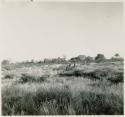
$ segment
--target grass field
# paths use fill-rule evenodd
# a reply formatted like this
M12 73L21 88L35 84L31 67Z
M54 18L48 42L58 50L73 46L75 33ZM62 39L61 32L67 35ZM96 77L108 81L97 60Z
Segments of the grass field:
M105 62L101 63L91 63L87 65L83 65L79 64L74 68L66 70L66 64L55 64L45 65L41 64L38 65L34 64L26 66L24 65L20 66L12 64L8 66L2 66L2 115L123 115L124 105L123 97L124 93L124 87L123 64L119 62L112 63L110 62Z

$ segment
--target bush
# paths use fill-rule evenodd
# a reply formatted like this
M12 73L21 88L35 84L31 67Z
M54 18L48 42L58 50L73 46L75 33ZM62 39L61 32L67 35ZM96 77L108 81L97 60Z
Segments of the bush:
M123 81L124 76L123 78L123 72L120 72L109 69L99 69L101 70L96 70L92 72L94 78L101 79L105 79L110 81L114 83L124 82Z
M22 74L21 79L20 77L20 81L21 83L34 82L42 82L46 81L49 76L50 75L44 75L39 77L35 76L37 77L26 74Z
M33 79L35 78L26 74L22 74L20 79L21 83L25 83L31 81L35 80Z
M13 79L14 75L12 74L8 74L3 77L6 79Z
M124 76L122 75L125 75L121 72L117 72L119 73L116 73L112 76L107 79L113 83L125 82L124 81Z
M37 79L38 82L43 82L48 80L46 79L50 76L48 75L44 75L38 78Z
M103 80L104 79L112 82L115 83L123 82L124 76L123 77L123 72L119 72L112 69L107 68L105 69L97 69L90 72L86 72L83 70L79 70L65 71L59 74L61 76L74 76L79 77L79 76L84 77L87 78L85 77L93 79L98 79Z

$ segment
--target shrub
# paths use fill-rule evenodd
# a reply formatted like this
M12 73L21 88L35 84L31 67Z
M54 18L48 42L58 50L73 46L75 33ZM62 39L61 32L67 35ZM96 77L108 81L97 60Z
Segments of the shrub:
M31 76L26 74L22 74L20 79L21 83L25 83L31 81L33 81L35 79Z
M8 74L3 77L6 79L13 79L14 75L12 74Z
M35 76L37 77L26 74L22 74L21 79L20 77L20 81L21 83L34 82L42 82L46 81L49 76L50 75L44 75L39 77Z
M112 76L107 79L113 83L125 82L124 81L124 76L122 75L125 75L121 72L117 72L119 73L116 73Z
M85 70L79 70L65 71L59 74L61 76L73 76L80 77L78 76L90 78L93 79L98 79L102 80L105 79L110 81L114 83L124 82L123 81L123 77L124 79L123 72L119 72L112 69L107 68L105 69L98 69L88 72L83 71Z
M48 75L44 75L37 78L38 83L39 82L43 82L48 80L46 79L50 76Z

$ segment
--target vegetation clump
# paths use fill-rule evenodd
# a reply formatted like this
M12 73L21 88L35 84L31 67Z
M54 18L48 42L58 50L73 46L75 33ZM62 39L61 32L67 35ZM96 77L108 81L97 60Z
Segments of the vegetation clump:
M49 75L45 75L37 77L26 74L22 74L21 78L20 76L20 81L21 83L34 82L43 82L48 80L46 79L50 76Z

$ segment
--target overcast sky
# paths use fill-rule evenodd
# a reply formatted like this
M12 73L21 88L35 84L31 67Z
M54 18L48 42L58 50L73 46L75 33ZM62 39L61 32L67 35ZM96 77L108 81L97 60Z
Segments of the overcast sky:
M97 53L103 53L106 57L110 57L117 53L119 53L122 57L124 54L124 46L125 42L123 38L123 7L122 3L93 3L61 2L46 2L48 3L40 2L36 2L32 3L28 2L8 2L2 3L0 11L2 15L0 15L1 20L1 32L2 36L0 39L0 53L2 58L17 61L29 59L36 59L57 57L60 56L60 57L64 56L69 57L75 56L83 54L83 55L96 56Z

